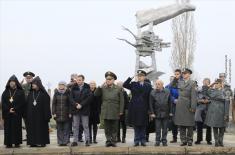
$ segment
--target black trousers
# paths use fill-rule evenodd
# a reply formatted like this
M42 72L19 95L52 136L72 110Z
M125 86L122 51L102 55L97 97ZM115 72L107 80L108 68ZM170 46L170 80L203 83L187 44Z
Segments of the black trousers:
M173 140L177 140L178 131L178 127L174 122L173 120L172 122L172 130ZM176 104L173 104L172 107L172 112L175 116L176 107ZM173 119L172 117L171 119Z
M172 126L172 130L173 140L177 140L178 130L178 126L173 123Z
M122 139L125 139L126 137L126 132L127 128L125 120L119 120L118 127L117 140L120 140L121 139L120 135L121 137L120 130L122 127Z
M98 125L95 123L89 123L89 128L90 138L90 142L92 142L92 138L93 136L93 141L96 141L96 138L98 129ZM92 135L92 133L93 133L93 134Z
M197 128L197 141L201 142L202 140L203 142L203 127L204 123L202 122L196 122ZM206 130L206 140L207 142L211 142L212 138L212 136L211 127L208 127L207 125Z

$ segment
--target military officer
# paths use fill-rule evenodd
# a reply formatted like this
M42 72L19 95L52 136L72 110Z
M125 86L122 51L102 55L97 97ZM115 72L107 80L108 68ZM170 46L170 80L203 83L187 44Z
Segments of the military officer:
M219 146L223 147L223 139L226 126L226 125L229 120L229 100L226 99L224 95L223 82L221 79L217 79L211 86L212 88L208 90L208 93L210 101L211 101L209 105L206 117L205 124L208 126L213 127L213 130L215 142L215 147L219 147Z
M145 81L146 77L146 72L142 70L138 70L137 73L137 82L131 82L134 77L130 78L130 77L124 82L123 87L130 90L131 92L132 97L128 108L128 123L132 126L134 127L134 146L138 146L141 144L142 146L146 146L146 127L148 123L149 100L150 93L152 89L152 87L150 83Z
M124 101L123 93L122 88L114 84L114 83L117 78L117 77L113 72L109 71L105 73L105 78L106 80L102 86L97 88L94 93L95 96L100 96L102 99L101 113L101 117L104 121L104 128L106 139L106 147L107 147L111 146L116 147L116 143L118 126L119 120L121 115L123 115Z
M31 84L33 79L35 76L35 74L33 72L29 71L26 72L22 75L24 76L24 80L22 82L21 84L24 91L25 97L26 101L31 88ZM23 115L24 125L26 129L26 123L27 125L26 121L26 118L24 114L26 113L26 107L24 107L23 110L24 110ZM26 134L26 139L23 139L23 141L26 141L27 140L27 136ZM23 83L23 82L25 79L26 83Z
M26 99L30 91L31 87L31 83L33 79L35 76L36 75L32 72L28 71L23 74L23 75L25 79L26 83L24 85L22 82L22 87L25 93L25 94Z
M192 146L193 138L193 128L195 125L195 118L194 120L196 106L197 104L197 97L196 93L195 82L190 79L192 72L190 69L186 68L182 70L183 80L179 81L178 87L179 91L179 95L178 100L176 106L175 118L174 119L175 124L179 126L180 130L180 138L182 143L181 146L184 146L188 144L188 146Z

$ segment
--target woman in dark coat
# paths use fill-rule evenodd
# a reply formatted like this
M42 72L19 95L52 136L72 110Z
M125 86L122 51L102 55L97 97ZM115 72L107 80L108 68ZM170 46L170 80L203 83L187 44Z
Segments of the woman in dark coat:
M32 82L32 88L28 96L27 103L27 144L31 146L31 147L35 147L39 146L44 147L48 144L50 143L49 136L49 127L48 125L51 118L50 103L50 97L43 86L40 78L36 77Z
M90 104L90 108L89 125L90 139L90 143L92 143L92 139L93 139L93 143L97 144L96 138L98 129L98 125L100 122L101 103L101 98L96 96L94 96L94 93L96 89L96 85L95 81L92 81L89 83L92 94L92 99Z
M69 91L66 87L66 82L62 81L58 83L58 89L55 89L55 92L53 97L52 108L52 112L53 116L56 121L57 129L57 142L59 145L60 146L67 146L68 142L69 144L70 132L70 125L69 123L71 116L72 118L71 111L70 92Z
M11 148L13 143L14 145L15 143L15 147L19 147L22 142L22 122L23 108L25 104L25 99L24 92L18 80L14 74L13 76L11 76L7 83L6 88L2 95L2 117L4 120L4 144L7 148Z

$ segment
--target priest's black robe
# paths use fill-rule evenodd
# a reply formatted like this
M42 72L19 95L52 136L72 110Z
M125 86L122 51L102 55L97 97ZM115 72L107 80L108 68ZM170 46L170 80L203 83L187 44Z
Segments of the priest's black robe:
M25 104L25 99L24 92L16 77L13 75L9 80L6 86L6 88L2 95L2 99L1 97L2 103L2 117L4 120L4 145L8 145L9 146L13 144L17 145L22 144L22 122L23 108ZM10 88L10 81L15 81L17 87L14 89ZM10 109L13 108L15 112L16 113L10 113ZM10 102L10 99L12 95L13 102Z
M41 82L39 83L36 82L40 89L38 91L32 90L30 92L27 99L27 112L26 116L27 120L27 144L30 145L45 145L50 143L49 136L49 124L48 126L51 117L50 102L50 98L49 96L42 85ZM35 106L34 103L34 99L36 99L37 104ZM38 77L34 79L36 81Z

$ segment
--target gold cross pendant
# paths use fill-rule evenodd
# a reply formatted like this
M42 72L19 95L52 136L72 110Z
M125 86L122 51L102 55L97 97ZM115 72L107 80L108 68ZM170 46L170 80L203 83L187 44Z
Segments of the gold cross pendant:
M12 103L14 101L12 97L9 99L10 103Z

